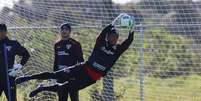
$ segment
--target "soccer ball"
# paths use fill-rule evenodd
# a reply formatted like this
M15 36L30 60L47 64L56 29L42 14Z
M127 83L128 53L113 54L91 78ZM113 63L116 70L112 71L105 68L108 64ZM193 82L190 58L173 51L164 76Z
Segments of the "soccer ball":
M127 27L128 28L134 25L134 17L131 16L127 14L124 14L120 19L119 25L121 26L119 27Z
M122 13L114 19L112 23L112 25L113 25L118 29L125 29L129 30L129 32L133 31L135 26L135 21L134 17L129 15L125 13Z

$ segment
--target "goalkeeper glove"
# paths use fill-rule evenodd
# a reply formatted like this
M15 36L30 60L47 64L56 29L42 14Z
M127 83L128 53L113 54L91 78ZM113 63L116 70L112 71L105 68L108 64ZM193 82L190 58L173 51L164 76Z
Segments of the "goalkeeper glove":
M9 69L8 72L9 76L16 77L19 72L21 71L22 67L22 65L20 64L15 64L12 69Z

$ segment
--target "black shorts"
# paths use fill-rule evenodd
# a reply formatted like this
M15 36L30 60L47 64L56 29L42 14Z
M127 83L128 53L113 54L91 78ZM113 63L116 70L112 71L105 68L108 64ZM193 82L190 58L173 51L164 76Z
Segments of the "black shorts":
M69 83L68 83L63 86L67 86L64 88L68 88L70 90L80 90L86 88L86 87L91 85L97 82L95 81L86 73L86 69L87 67L85 63L84 64L80 64L64 69L60 70L56 72L54 72L57 77L58 75L58 78L68 79Z

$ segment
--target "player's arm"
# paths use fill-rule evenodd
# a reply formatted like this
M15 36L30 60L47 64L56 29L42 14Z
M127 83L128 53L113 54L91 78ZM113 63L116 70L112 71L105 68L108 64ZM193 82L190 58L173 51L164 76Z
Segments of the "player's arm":
M58 70L58 64L57 63L58 57L56 53L56 44L54 47L54 63L53 70L56 71Z
M110 24L108 25L104 28L102 30L96 40L96 43L104 42L105 40L106 35L110 30L113 26L114 25Z
M119 49L119 53L121 54L126 50L128 49L131 44L133 40L134 35L134 31L132 32L130 32L127 39L125 40L124 41L120 46Z
M20 56L22 58L19 64L14 64L13 68L8 70L10 76L15 77L16 77L17 73L20 71L21 71L22 68L27 62L30 57L30 55L26 48L25 48L22 46L16 41L15 47L16 51L15 49L15 54Z
M22 59L21 59L20 63L23 67L25 65L30 57L30 55L26 48L22 46L17 42L16 47L16 51L15 51L17 55L21 56Z
M74 51L77 58L78 63L83 62L84 62L83 53L82 48L80 43L79 43L75 45L75 51Z

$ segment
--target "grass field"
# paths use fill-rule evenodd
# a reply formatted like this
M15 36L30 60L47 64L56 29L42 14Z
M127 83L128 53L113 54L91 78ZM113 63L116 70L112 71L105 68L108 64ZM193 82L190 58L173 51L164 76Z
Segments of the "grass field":
M146 77L145 80L144 90L145 94L145 101L201 101L201 77L197 75L193 75L191 76L183 77L179 77L164 79L155 78L151 77ZM132 77L126 78L122 78L118 80L116 79L114 84L115 86L115 93L118 94L125 90L125 92L122 96L118 97L118 101L140 101L139 88L139 80L134 76ZM90 91L95 88L98 90L99 94L101 94L102 85L101 81L98 81L97 84L96 84L81 91L80 92L80 101L100 101L95 99L90 99ZM24 100L29 92L30 91L26 89L30 89L33 87L23 87L21 85L19 90L18 88L18 101L27 101L25 100ZM1 101L6 101L4 95L3 97ZM99 95L95 96L98 97Z
M144 90L145 94L145 101L201 101L201 77L197 75L193 75L191 76L183 77L179 77L164 79L155 78L151 77L146 77L145 80ZM126 89L125 93L122 97L117 100L120 101L140 101L139 89L139 79L134 79L134 78L137 78L135 76L130 78L133 78L133 79L127 78L121 78L121 80L115 80L115 84L114 82L116 93L120 92L122 85L124 85ZM88 101L90 100L86 99L90 97L85 97L88 90L84 90L82 91L81 92L81 97L80 97L82 101Z

